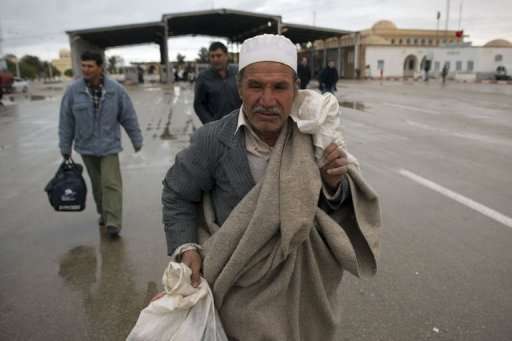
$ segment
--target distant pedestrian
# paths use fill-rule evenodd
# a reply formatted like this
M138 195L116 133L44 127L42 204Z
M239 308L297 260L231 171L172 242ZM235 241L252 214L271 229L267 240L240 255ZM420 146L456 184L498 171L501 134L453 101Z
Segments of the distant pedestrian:
M118 153L122 151L120 126L123 126L129 137L136 152L142 148L143 140L136 113L125 89L117 82L104 75L103 68L103 59L100 53L87 51L81 55L81 67L82 77L72 82L66 90L61 103L59 126L59 145L61 153L64 159L70 159L73 145L76 152L81 155L90 177L100 225L106 225L108 234L113 238L119 234L122 224L122 181Z
M333 93L337 91L336 86L338 79L338 72L335 66L334 61L329 61L328 66L321 71L319 79L320 85L320 89L322 93L329 92Z
M449 68L448 63L445 63L442 70L441 74L442 80L442 84L445 85L447 76L449 71Z
M429 73L431 66L431 62L430 60L426 60L424 66L424 81L427 82L429 81Z
M144 82L144 70L139 64L137 67L138 81L138 83L143 84Z
M365 71L365 75L366 79L372 79L371 70L371 68L369 64L367 66L366 64Z
M308 60L305 56L301 59L301 63L298 66L298 72L297 70L299 81L300 79L300 89L306 89L309 82L310 82L311 76L311 72L310 68L308 64Z
M227 48L222 42L213 42L209 48L209 54L210 68L201 72L197 78L195 87L194 108L197 115L203 124L217 120L228 114L233 110L240 107L241 101L238 91L236 78L237 68L233 66L228 66L228 53Z

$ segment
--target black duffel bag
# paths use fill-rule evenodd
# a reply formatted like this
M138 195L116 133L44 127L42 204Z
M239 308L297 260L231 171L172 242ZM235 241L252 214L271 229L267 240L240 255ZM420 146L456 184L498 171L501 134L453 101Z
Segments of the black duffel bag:
M45 187L51 206L57 211L81 211L85 209L86 203L87 187L84 179L82 175L83 170L83 166L74 162L71 158L63 161L55 175Z

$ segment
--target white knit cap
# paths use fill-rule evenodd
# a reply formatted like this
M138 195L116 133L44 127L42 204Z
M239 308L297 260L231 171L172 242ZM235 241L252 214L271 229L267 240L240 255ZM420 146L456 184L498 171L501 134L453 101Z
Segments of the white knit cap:
M266 61L283 63L297 72L297 48L289 39L281 35L263 34L245 40L241 46L239 58L239 70L253 63Z

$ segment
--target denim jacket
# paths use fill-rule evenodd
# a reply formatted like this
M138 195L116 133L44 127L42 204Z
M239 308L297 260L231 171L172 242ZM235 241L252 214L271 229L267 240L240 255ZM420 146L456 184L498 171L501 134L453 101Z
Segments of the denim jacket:
M75 80L66 90L61 102L59 124L59 147L62 154L71 154L72 143L76 151L81 154L88 155L103 156L122 152L121 141L121 131L120 126L122 125L131 140L133 146L136 150L142 146L143 140L136 113L125 89L118 83L106 76L104 80L103 95L98 110L94 109L92 98L83 79Z

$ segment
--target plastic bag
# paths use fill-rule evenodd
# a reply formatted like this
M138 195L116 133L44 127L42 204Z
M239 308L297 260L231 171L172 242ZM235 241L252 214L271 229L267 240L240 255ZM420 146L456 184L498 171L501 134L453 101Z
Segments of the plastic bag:
M207 341L228 341L219 317L214 306L213 295L205 279L201 277L201 282L197 289L191 286L191 269L182 263L170 262L165 271L162 280L166 295L150 303L140 314L135 326L127 337L127 341Z

